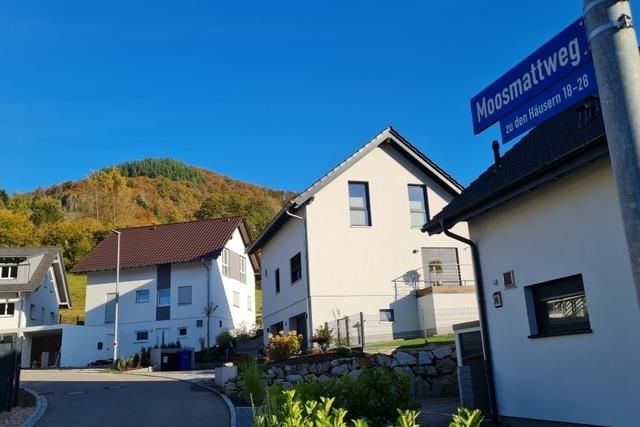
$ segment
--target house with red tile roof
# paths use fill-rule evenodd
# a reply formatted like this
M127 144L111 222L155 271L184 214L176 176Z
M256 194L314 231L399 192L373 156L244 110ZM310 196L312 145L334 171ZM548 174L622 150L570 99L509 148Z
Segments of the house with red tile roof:
M94 344L102 353L102 360L113 356L114 329L116 318L116 299L118 300L119 356L125 357L133 354L141 348L179 342L182 347L199 348L199 340L205 340L214 346L217 335L223 331L242 327L251 328L255 327L255 280L260 271L258 257L245 255L245 249L252 242L244 218L238 216L215 219L119 229L120 237L120 277L116 293L117 233L112 233L72 270L87 275L85 325L99 332ZM207 306L217 307L211 316L204 314Z

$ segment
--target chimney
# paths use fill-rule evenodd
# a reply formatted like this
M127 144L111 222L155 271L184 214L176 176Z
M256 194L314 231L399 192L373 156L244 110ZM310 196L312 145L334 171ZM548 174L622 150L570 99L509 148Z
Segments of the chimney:
M498 141L494 140L492 143L492 148L494 156L494 172L498 172L496 171L503 166L502 165L500 154L500 145Z

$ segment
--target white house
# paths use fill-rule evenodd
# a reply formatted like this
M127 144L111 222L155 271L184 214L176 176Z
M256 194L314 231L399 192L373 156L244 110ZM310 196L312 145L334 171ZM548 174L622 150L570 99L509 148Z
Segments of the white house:
M387 128L347 159L298 195L283 208L248 249L249 254L261 253L264 325L267 333L294 330L309 338L315 329L338 318L362 312L365 319L365 335L374 339L418 336L447 330L442 321L436 326L433 313L444 312L451 317L448 324L477 319L470 250L466 245L445 236L426 237L419 229L428 221L431 212L438 212L463 189L460 184L391 128ZM448 294L442 299L439 292L449 287L464 288L461 292ZM467 234L466 225L455 226L458 233ZM456 301L451 308L451 297Z
M245 248L251 243L249 234L242 216L216 219L120 229L121 239L119 298L119 355L128 356L145 347L179 342L183 347L199 348L199 339L209 340L210 345L214 345L216 337L221 331L240 327L253 328L255 324L255 279L260 270L257 256L245 256ZM113 353L116 289L116 268L117 235L112 233L72 270L87 273L86 308L86 327L102 331L95 339L94 345L101 351L103 360L111 358ZM217 307L211 317L205 316L205 306Z
M456 198L424 228L435 236L463 221L468 222L471 239L477 247L478 268L483 273L477 282L481 307L485 353L494 387L497 411L504 425L578 425L638 426L635 416L640 398L640 313L622 221L620 206L609 157L604 127L597 103L592 102L578 112L571 109L535 129L500 158L498 153L495 163Z
M0 249L0 342L8 342L24 336L22 366L29 367L34 361L40 364L40 357L43 352L58 353L60 348L60 334L39 335L31 330L59 324L59 307L71 307L70 298L61 251L55 247L9 247Z

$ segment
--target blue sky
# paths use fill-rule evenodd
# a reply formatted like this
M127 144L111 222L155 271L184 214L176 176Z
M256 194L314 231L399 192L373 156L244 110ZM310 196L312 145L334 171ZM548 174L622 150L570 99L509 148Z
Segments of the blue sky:
M87 176L93 170L124 161L152 157L171 157L246 181L281 189L300 191L390 124L465 185L475 178L491 161L490 141L499 134L497 126L476 137L472 134L469 99L581 14L581 0L521 2L507 1L324 1L320 2L210 1L54 1L26 2L4 1L0 21L0 186L11 192L29 190Z

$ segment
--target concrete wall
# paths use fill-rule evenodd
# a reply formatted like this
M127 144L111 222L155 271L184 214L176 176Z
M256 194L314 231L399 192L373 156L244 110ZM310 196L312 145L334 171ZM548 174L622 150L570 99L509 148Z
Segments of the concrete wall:
M470 222L471 237L478 243L486 291L489 331L492 346L499 412L506 416L602 425L630 426L637 424L630 415L636 412L640 379L640 313L634 289L614 181L608 159L602 159L490 211ZM525 297L525 286L582 273L592 333L529 339L531 333ZM501 273L514 270L517 287L504 290ZM503 308L494 308L491 303L494 291L502 291Z
M452 334L452 325L471 321L478 320L478 309L475 291L475 287L469 286L448 289L445 287L433 289L433 292L426 293L417 298L417 302L418 318L421 332L426 332L429 336L437 334ZM462 289L465 292L455 292Z

